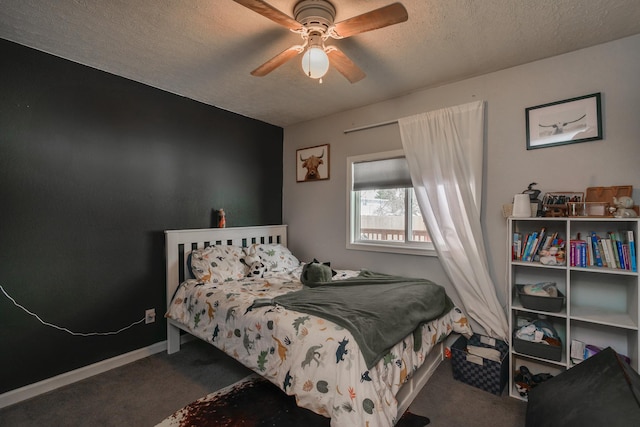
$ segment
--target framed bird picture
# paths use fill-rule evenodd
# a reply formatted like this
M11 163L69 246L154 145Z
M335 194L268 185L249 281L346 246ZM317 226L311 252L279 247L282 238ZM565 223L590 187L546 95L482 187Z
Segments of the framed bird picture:
M596 93L590 95L554 102L525 109L526 121L526 138L527 150L603 139L601 111L601 93Z

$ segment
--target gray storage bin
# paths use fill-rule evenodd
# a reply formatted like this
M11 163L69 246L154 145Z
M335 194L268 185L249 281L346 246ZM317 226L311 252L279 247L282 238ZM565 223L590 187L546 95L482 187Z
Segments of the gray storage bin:
M565 296L558 289L558 297L544 296L538 296L526 294L523 290L525 285L521 285L517 284L516 287L520 301L523 307L527 309L550 312L560 312L564 306Z
M556 346L538 343L519 339L514 337L514 348L516 352L553 361L561 361L563 348L562 346Z

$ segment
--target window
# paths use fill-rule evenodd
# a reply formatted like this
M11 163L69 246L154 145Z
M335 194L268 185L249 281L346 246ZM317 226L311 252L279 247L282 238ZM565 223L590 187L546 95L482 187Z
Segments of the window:
M347 158L348 168L348 222L349 226L347 248L352 249L415 254L435 254L432 243L422 217L412 185L406 160L401 149L396 151Z

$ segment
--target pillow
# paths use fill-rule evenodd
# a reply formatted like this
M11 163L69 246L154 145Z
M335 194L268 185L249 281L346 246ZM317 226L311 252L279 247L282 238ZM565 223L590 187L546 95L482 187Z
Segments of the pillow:
M285 247L280 244L254 244L246 249L247 256L258 256L262 262L266 267L266 271L273 272L281 272L288 271L297 267L300 265L300 261Z
M247 270L241 259L244 254L243 249L237 246L210 246L206 248L193 250L191 254L191 260L190 264L193 275L198 280L211 283L215 283L240 279L246 276Z
M319 283L331 281L336 272L332 270L329 262L321 263L315 259L311 262L303 265L300 281L305 285L313 287L315 285Z

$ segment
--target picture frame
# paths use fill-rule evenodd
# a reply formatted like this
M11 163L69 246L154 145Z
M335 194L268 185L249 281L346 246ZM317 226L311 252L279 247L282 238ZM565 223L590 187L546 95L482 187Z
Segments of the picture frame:
M566 217L568 214L568 207L570 203L584 203L584 192L570 191L561 191L559 192L546 192L542 199L542 210L545 217Z
M525 109L526 123L526 142L527 150L598 140L603 140L601 102L601 92L588 95L531 107Z
M325 144L316 146L304 148L296 150L296 176L297 182L311 182L330 179L330 144Z

